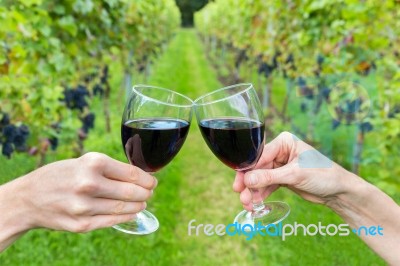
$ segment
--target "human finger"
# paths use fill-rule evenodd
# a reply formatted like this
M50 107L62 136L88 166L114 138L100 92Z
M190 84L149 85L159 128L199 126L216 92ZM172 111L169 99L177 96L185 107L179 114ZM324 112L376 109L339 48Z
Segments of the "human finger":
M137 167L132 165L121 162L105 155L100 153L91 152L84 155L80 158L82 159L84 164L97 171L104 176L110 179L133 183L148 189L154 189L157 184L157 180L153 176L149 174Z
M269 186L274 185L292 185L300 182L300 176L295 174L294 168L296 167L295 164L288 164L281 167L274 169L262 169L250 171L245 174L244 181L245 185L250 188L260 188Z
M111 215L134 214L139 212L145 209L147 205L146 202L128 202L119 200L101 199L92 199L91 203L91 207L90 211L87 215Z
M153 194L153 190L147 189L135 184L113 180L107 179L108 178L103 178L102 182L98 182L98 186L92 195L95 197L100 198L114 199L116 200L129 201L131 202L136 201L136 202L148 200Z
M274 139L270 142L265 145L261 156L255 168L275 168L277 163L280 166L285 164L289 162L292 154L296 145L294 145L298 139L292 133L288 132L282 132Z
M243 191L246 188L244 182L244 173L242 172L236 172L235 181L234 179L233 188L234 191L239 193Z
M70 222L64 228L64 230L77 233L82 233L91 231L97 229L110 227L114 225L123 223L128 222L135 218L137 214L122 214L120 215L100 215L88 216L77 219Z

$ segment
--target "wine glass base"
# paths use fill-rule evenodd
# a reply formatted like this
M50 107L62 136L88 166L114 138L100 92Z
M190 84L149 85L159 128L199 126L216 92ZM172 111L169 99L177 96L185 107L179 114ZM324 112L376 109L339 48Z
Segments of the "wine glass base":
M128 222L120 224L114 225L113 228L116 229L125 233L137 235L143 235L150 234L156 231L159 227L159 223L157 219L153 214L146 210L144 210L136 214L136 218Z
M269 202L265 203L265 208L255 211L251 211L243 210L235 217L234 221L241 225L248 224L254 227L254 225L259 224L263 226L267 226L270 224L277 224L283 220L289 215L290 211L290 207L284 202L275 201L273 202Z

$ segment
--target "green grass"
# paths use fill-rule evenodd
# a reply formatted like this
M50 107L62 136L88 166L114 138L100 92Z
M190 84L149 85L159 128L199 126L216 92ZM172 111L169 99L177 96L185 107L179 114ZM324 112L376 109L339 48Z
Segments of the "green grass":
M217 265L222 264L241 265L384 265L383 261L371 251L354 235L346 237L309 237L304 236L290 237L285 241L275 237L256 237L248 242L244 237L188 236L187 227L190 220L196 219L196 223L230 224L241 207L238 196L231 189L234 173L215 158L203 141L194 119L186 142L178 156L164 169L155 175L159 178L159 185L148 205L148 209L156 214L161 224L157 232L148 236L136 236L126 235L110 228L83 234L76 234L44 230L35 230L28 233L0 256L0 265ZM194 99L200 95L220 87L216 74L205 57L204 49L193 30L182 30L171 43L163 56L156 63L148 83L176 90ZM119 160L126 161L120 145L119 125L123 102L118 92L122 79L120 66L116 65L111 68L113 75L112 82L114 90L111 103L112 133L105 133L100 101L94 103L97 116L96 127L85 144L86 150L103 152ZM292 211L285 223L296 222L306 224L322 222L324 224L333 223L338 224L342 223L341 219L327 208L308 203L289 191L282 189L270 197L274 200L283 200L291 205ZM24 155L16 155L11 161L0 157L0 176L3 183L34 168L35 160ZM63 157L63 155L50 156L50 160Z

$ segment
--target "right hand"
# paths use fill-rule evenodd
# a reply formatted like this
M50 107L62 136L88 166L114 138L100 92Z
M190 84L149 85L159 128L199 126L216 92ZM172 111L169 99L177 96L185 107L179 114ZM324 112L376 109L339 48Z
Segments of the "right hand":
M360 178L347 171L320 153L315 149L288 132L283 132L276 138L265 146L260 159L254 169L245 173L237 172L233 187L234 191L240 193L240 199L245 209L252 210L252 202L256 202L264 199L281 186L287 187L305 199L315 203L328 204L334 204L337 197L341 194L346 192L349 185L360 180ZM253 199L249 189L258 189L258 193L255 194Z
M151 197L153 190L157 184L157 180L151 175L132 165L120 162L100 153L88 153L79 158L61 161L49 164L7 184L11 189L10 193L15 193L15 199L20 209L24 214L19 222L24 223L25 230L38 227L42 227L73 232L85 232L99 228L107 227L133 219L135 214L146 208L146 201Z

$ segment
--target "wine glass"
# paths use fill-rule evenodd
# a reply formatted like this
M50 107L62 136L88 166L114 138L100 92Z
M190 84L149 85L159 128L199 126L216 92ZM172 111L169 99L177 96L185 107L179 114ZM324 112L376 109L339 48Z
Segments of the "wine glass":
M191 120L193 100L179 93L166 89L153 86L143 85L135 85L126 103L122 118L121 129L121 135L123 147L127 158L131 164L136 166L149 173L154 173L169 163L177 154L181 148L187 136L189 129ZM126 233L140 235L149 234L155 231L159 228L159 223L156 217L146 209L137 214L135 219L126 223L120 224L113 226L116 229Z
M205 95L195 100L194 105L198 124L203 137L209 147L216 157L229 167L237 171L244 172L253 168L259 159L263 151L264 145L264 133L265 123L262 108L256 92L252 84L248 83L244 84L237 84L220 89ZM253 201L253 209L251 212L244 210L237 215L234 221L240 224L250 224L254 226L256 223L265 226L278 223L288 216L290 209L286 203L277 201L265 203L262 200L257 202ZM250 189L254 198L261 198L260 195L255 195L260 192L255 189Z

